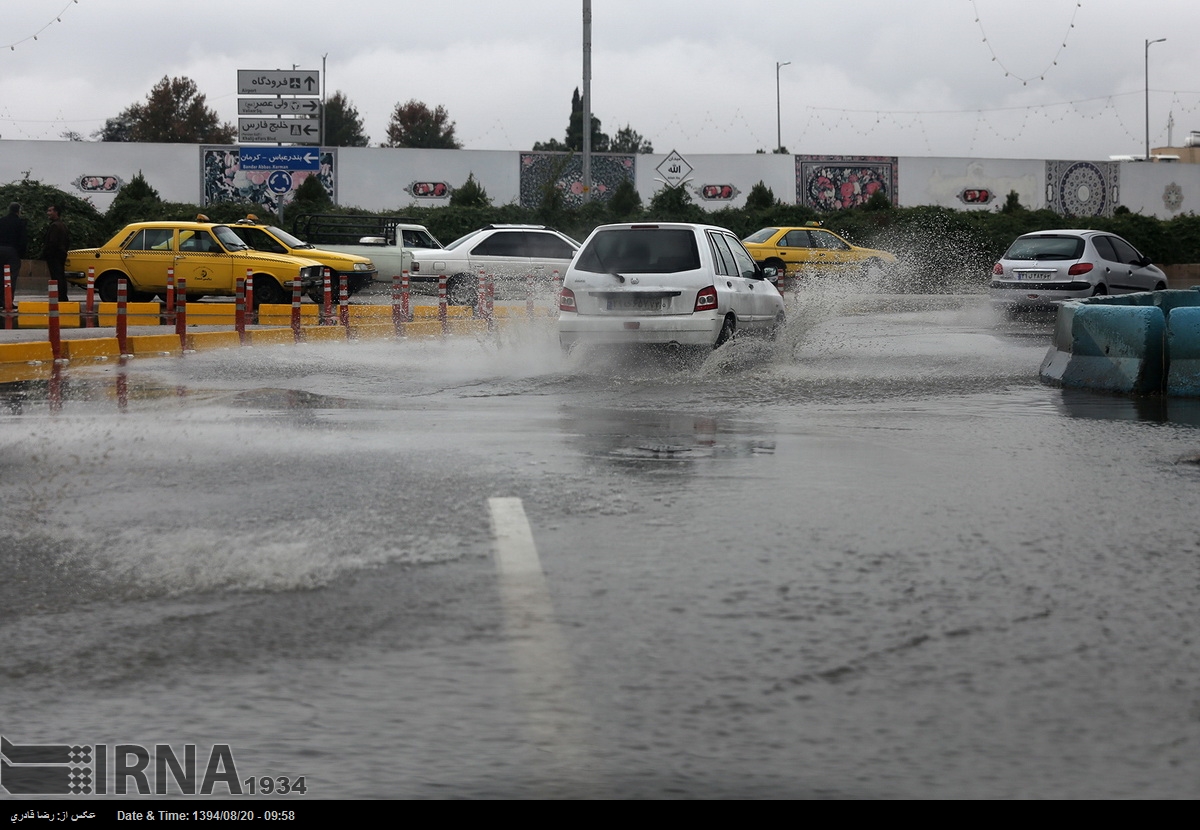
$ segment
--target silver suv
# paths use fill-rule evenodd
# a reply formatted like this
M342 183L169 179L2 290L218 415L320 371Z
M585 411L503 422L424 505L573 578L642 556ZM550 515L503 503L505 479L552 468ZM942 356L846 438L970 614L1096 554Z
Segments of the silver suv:
M447 292L451 303L474 304L479 272L484 271L496 277L498 288L510 282L519 292L529 274L533 275L535 282L544 288L549 286L555 271L562 278L580 244L562 233L542 226L493 224L467 234L441 249L413 249L410 276L414 284L435 284L442 275L448 277Z

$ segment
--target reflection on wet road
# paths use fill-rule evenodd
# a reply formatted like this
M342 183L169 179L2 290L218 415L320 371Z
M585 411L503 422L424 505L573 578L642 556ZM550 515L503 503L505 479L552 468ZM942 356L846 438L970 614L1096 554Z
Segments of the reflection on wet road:
M1036 375L1051 332L1048 320L997 321L978 297L807 297L777 345L745 341L684 364L584 351L562 357L549 329L529 328L492 339L267 347L68 368L56 378L0 386L0 664L5 736L16 742L230 744L246 770L307 777L310 797L1197 797L1200 793L1200 654L1194 647L1200 544L1190 518L1200 487L1200 416L1194 401L1140 401L1043 387ZM536 582L506 578L502 538L535 552Z

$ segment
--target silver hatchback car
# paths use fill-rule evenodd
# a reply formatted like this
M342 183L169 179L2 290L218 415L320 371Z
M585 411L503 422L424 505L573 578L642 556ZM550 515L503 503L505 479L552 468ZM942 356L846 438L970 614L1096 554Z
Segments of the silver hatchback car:
M1063 229L1042 231L1024 235L1015 240L994 267L990 287L990 297L994 303L1013 309L1025 307L1044 307L1060 301L1098 295L1160 290L1167 289L1167 276L1124 239L1113 234L1095 230Z

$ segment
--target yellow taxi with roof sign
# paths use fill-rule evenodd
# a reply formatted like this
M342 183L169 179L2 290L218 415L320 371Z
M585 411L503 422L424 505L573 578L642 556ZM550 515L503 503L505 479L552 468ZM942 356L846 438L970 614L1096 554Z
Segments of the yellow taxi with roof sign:
M154 221L129 224L98 248L69 250L66 266L67 277L74 285L85 286L89 268L96 276L95 286L101 301L116 301L119 280L126 279L130 301L146 301L166 292L169 268L177 279L183 278L188 299L193 301L207 295L230 296L236 295L236 280L251 275L254 279L255 304L290 303L293 281L299 277L302 291L311 292L322 286L324 265L313 259L254 250L235 234L229 225L204 221Z
M889 252L857 246L815 222L801 227L775 227L763 228L742 240L747 250L764 267L772 267L790 275L807 272L846 273L862 274L873 268L884 269L897 264L897 258Z

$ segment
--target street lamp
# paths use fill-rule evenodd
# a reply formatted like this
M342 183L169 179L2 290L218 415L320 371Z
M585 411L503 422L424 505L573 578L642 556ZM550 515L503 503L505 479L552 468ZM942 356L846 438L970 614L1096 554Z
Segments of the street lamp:
M781 116L779 72L780 68L791 64L791 62L776 62L777 100L777 143L776 152L779 152L782 147L781 136Z
M1155 43L1164 42L1167 38L1160 38L1155 40L1145 40L1145 142L1145 161L1150 162L1149 113L1149 93L1148 70L1148 58L1149 46Z

